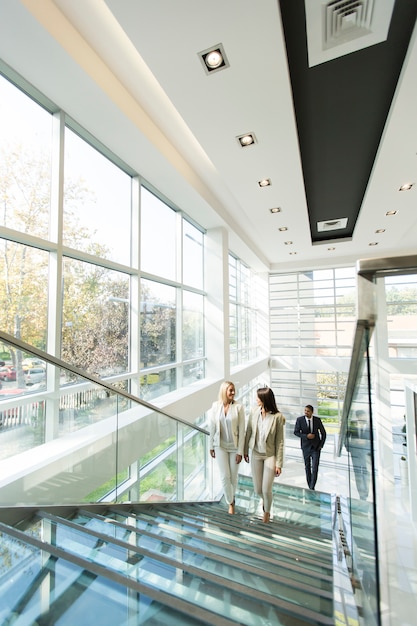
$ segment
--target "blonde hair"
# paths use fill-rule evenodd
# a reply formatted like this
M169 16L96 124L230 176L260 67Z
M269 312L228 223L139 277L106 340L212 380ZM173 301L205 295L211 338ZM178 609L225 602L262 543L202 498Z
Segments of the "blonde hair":
M223 403L223 404L227 402L227 389L231 386L235 387L234 383L230 381L225 381L221 383L219 391L218 400L219 402Z

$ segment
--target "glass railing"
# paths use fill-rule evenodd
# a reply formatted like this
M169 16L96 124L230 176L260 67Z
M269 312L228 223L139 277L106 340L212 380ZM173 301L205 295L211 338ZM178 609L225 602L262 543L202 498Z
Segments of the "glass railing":
M112 384L80 370L5 333L0 332L3 366L0 393L0 501L2 506L20 506L106 502L184 501L212 499L213 490L207 431L142 400L126 391L128 380Z
M341 528L345 545L340 545L345 552L351 573L351 580L356 588L364 624L372 626L381 624L381 609L378 543L377 491L376 484L378 477L375 462L375 407L377 392L375 387L376 373L376 363L373 356L372 336L376 321L378 308L376 279L385 276L403 275L417 272L417 256L388 259L375 259L358 262L357 270L358 278L358 317L344 404L337 452L340 457L345 448L348 454L348 493L341 496L340 501Z

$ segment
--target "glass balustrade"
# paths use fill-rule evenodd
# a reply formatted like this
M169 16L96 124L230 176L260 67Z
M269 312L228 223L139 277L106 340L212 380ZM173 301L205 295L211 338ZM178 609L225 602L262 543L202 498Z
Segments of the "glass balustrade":
M0 390L0 501L3 506L22 506L56 504L106 502L182 501L212 499L212 484L208 450L208 436L204 429L180 420L128 393L129 380L119 380L113 384L81 372L39 351L31 352L28 345L0 332L5 367L13 368L10 378L4 374Z

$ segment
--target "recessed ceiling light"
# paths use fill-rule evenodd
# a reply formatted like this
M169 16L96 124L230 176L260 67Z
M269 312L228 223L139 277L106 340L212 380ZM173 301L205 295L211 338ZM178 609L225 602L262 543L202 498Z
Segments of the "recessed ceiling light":
M385 232L385 229L381 228L383 229L378 229L374 232L377 234L380 234Z
M293 243L293 241L287 241L283 243L285 243L285 245L292 245Z
M317 222L317 228L318 232L329 231L334 230L338 230L346 228L348 222L348 218L338 218L336 219L321 221Z
M409 190L413 187L414 183L407 183L403 185L399 188L399 191L405 191Z
M337 248L333 247L330 247L326 250L331 251L333 251Z
M279 207L274 207L276 208L272 208L271 207L270 212L274 214L277 213L281 212L281 208Z
M207 74L227 68L229 64L224 51L222 44L217 45L198 53L201 60L204 68Z
M278 229L280 232L284 232L288 230L288 228L286 227L281 227Z
M246 147L255 144L257 141L254 133L246 133L246 134L236 137L236 138L241 146L242 147Z
M266 187L271 185L272 184L270 179L263 179L257 182L260 187Z
M367 245L371 246L377 246L378 244L378 242L372 242Z
M296 252L291 252L288 254L292 255L296 255L298 253Z
M386 212L386 216L392 216L397 214L397 210L391 210Z

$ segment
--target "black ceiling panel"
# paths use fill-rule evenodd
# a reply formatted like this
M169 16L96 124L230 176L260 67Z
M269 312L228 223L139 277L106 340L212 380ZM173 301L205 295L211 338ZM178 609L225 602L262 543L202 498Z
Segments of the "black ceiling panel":
M396 0L387 39L383 42L309 68L308 63L305 8L303 0L281 0L280 4L287 51L309 216L312 241L317 242L349 238L352 236L386 121L417 16L417 0ZM348 218L346 228L318 232L317 222L336 220L342 218Z

